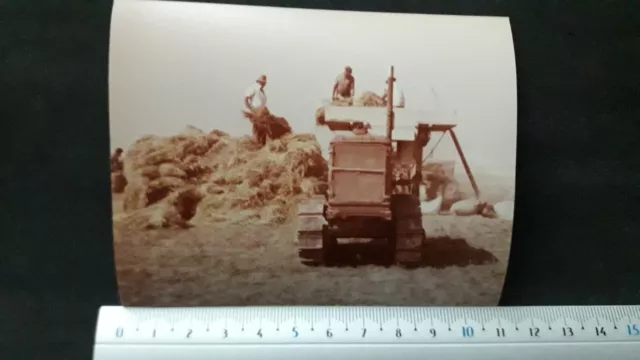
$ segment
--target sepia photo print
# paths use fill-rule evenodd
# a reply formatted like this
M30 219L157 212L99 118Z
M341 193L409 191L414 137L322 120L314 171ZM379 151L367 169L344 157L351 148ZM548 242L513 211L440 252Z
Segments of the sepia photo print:
M121 301L126 306L314 305L493 306L499 302L509 257L514 213L517 118L516 66L509 18L352 12L145 0L116 0L113 7L109 62L111 176L115 259Z

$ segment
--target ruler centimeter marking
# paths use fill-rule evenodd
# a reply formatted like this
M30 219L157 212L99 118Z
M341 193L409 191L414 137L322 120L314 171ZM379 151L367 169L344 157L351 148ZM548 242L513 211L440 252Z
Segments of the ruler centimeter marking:
M180 308L140 308L104 307L99 310L93 360L262 360L272 358L282 360L366 359L371 360L394 359L401 355L404 360L424 359L453 360L468 358L475 360L526 360L579 358L583 360L640 360L640 306L552 307L539 307L268 307Z
M368 342L417 343L428 342L433 343L565 341L640 341L640 306L620 306L616 307L528 307L464 308L294 307L204 308L140 308L106 307L101 308L96 331L96 344L262 344L319 343L349 343ZM363 331L349 331L359 328Z

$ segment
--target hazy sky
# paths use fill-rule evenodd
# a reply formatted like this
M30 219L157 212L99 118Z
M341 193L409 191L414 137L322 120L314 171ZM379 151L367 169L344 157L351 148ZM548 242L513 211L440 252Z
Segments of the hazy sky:
M407 108L428 111L439 118L453 119L458 125L456 132L473 170L514 176L517 122L516 70L510 26L508 18L438 16L302 10L161 1L116 0L113 9L110 51L110 119L112 147L127 147L142 135L174 135L189 124L208 131L215 128L237 135L251 134L250 124L241 115L244 91L263 73L268 76L267 92L270 111L289 120L295 132L315 132L326 149L331 134L315 127L315 110L330 98L333 82L346 64L352 66L356 82L356 95L365 91L383 92L390 65L394 65L399 87L404 90ZM438 158L455 159L452 143L446 138L434 153Z

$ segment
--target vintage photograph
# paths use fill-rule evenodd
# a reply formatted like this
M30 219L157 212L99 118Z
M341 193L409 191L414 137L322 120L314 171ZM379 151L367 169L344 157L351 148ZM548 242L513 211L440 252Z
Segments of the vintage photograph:
M109 97L114 251L121 302L127 306L356 305L425 306L493 306L498 304L507 270L514 218L517 118L516 64L509 18L494 17L377 13L298 9L151 0L116 0L113 7L109 59Z

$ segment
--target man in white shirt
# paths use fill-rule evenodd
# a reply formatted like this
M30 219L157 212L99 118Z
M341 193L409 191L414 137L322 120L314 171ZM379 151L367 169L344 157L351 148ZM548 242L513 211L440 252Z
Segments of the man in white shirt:
M403 92L399 87L397 84L397 81L394 77L393 88L393 107L404 108L405 106L405 97ZM387 104L388 90L388 78L385 83L387 84L385 87L382 99Z
M264 89L267 83L267 79L266 75L261 75L254 84L248 87L245 93L244 100L244 111L246 118L255 115L259 111L266 108L267 98Z
M263 123L262 126L258 120L262 111L268 111L266 104L267 104L267 98L264 89L267 82L266 75L262 75L255 81L257 82L248 87L245 93L243 114L245 118L249 119L252 124L252 130L254 138L260 144L265 145L266 143L267 132Z

